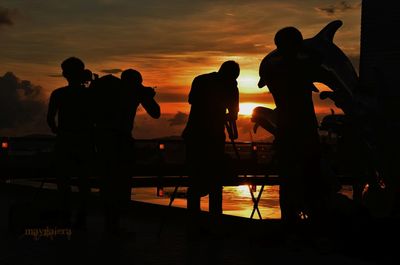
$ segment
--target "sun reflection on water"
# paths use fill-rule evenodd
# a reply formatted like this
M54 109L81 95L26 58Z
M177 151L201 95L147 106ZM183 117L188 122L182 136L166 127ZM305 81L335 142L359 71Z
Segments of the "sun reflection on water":
M225 214L249 218L253 209L253 204L248 185L241 185L243 186L231 187L224 187L223 192L223 213ZM281 214L279 204L279 187L275 186L265 186L264 190L260 199L259 208L263 219L279 219ZM168 205L170 196L173 192L174 188L164 188L164 193L167 195L163 197L156 197L156 188L136 188L132 190L132 200L135 200L163 205ZM179 188L179 193L173 204L174 207L186 208L186 198L183 197L187 188ZM201 198L201 207L203 211L208 211L208 196ZM252 193L257 197L260 190L260 186L257 186L256 191ZM254 215L254 219L258 219L258 215Z

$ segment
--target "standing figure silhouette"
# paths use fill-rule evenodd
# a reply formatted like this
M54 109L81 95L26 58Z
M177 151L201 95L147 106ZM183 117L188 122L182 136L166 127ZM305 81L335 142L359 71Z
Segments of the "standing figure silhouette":
M161 113L159 104L154 99L156 93L154 89L150 87L146 87L142 85L143 79L139 71L132 69L127 69L121 73L122 91L123 96L122 101L122 113L123 117L122 122L121 168L123 174L122 179L123 181L121 187L123 191L121 193L123 202L130 201L130 193L131 189L130 180L133 165L135 162L135 141L133 137L133 131L136 112L140 104L153 119L157 119L160 117Z
M90 88L92 95L92 107L95 130L96 162L96 171L99 178L100 188L100 192L104 205L105 226L104 228L106 236L119 234L120 230L121 196L122 192L121 187L123 180L122 170L120 166L121 157L122 139L123 110L122 106L123 98L123 93L121 80L117 77L110 74L95 79L90 83Z
M238 78L240 71L239 65L233 61L225 61L217 72L208 73L198 76L193 80L188 100L191 107L188 121L182 135L186 144L186 160L191 173L190 178L190 186L188 190L187 201L188 208L192 213L200 212L200 197L209 194L209 211L217 215L222 213L222 191L221 180L223 172L225 143L225 125L227 121L234 122L236 121L239 109L239 93L236 79Z
M61 66L63 76L68 80L68 85L57 89L52 92L48 106L47 121L48 125L52 131L57 135L55 149L55 167L57 179L57 184L61 201L61 206L68 215L71 210L70 197L71 190L69 181L71 177L77 177L79 185L80 202L75 225L84 228L86 225L86 203L89 190L88 178L91 173L91 166L94 153L94 148L92 134L92 123L89 102L90 97L88 89L83 85L84 81L84 64L79 58L71 57L62 62Z
M279 167L279 173L282 178L280 189L280 203L282 220L287 226L286 232L293 232L296 225L305 215L314 224L320 224L324 214L324 202L328 193L327 186L322 177L320 170L321 149L319 139L317 120L312 99L312 92L317 90L313 84L311 76L316 71L319 64L312 60L320 60L317 56L302 57L301 53L303 49L303 38L301 32L293 27L286 27L277 32L274 40L277 47L278 57L274 63L267 64L266 69L262 69L263 75L263 83L259 83L259 87L267 85L273 96L276 105L277 121L277 128L275 136L275 142Z
M141 75L137 70L129 69L121 73L121 78L111 75L106 75L92 81L90 86L93 93L93 106L95 126L97 157L97 172L99 173L101 185L101 193L104 200L105 212L105 232L108 234L118 235L121 231L120 223L122 211L127 205L130 200L131 188L131 175L135 160L134 141L132 134L137 108L141 104L152 118L160 118L160 108L154 99L155 93L154 89L142 86L142 79Z

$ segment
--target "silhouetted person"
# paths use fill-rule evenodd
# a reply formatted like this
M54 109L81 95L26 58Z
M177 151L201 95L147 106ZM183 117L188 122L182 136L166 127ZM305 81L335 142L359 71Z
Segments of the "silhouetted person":
M152 118L157 119L160 117L160 105L153 99L156 93L153 88L143 86L143 80L141 74L137 71L133 69L127 69L121 73L121 79L125 95L125 101L124 105L126 116L124 122L124 132L126 133L127 137L132 138L132 132L135 118L138 106L141 105Z
M321 176L320 167L320 147L317 121L312 100L312 91L316 90L310 77L315 70L311 67L319 65L306 60L318 60L311 56L307 58L303 58L299 55L302 50L303 36L295 27L287 27L278 31L275 36L275 42L279 56L275 63L269 65L265 72L264 81L273 96L276 105L277 121L277 127L275 141L279 166L279 173L283 179L280 188L280 205L283 222L293 228L295 224L299 222L301 213L306 214L311 222L318 225L323 218L323 206L327 192L326 186Z
M191 107L188 121L182 135L186 144L186 157L187 163L191 172L190 181L190 186L188 190L187 201L188 209L193 212L200 212L200 197L209 194L209 209L212 214L222 214L222 186L221 181L224 165L225 133L225 125L227 121L235 123L239 109L239 94L236 80L239 75L240 71L239 65L233 61L226 61L221 66L218 72L214 72L198 76L193 80L188 100Z
M123 173L121 188L122 189L121 196L122 201L130 201L130 196L131 188L130 181L135 161L135 141L133 137L133 130L136 113L140 104L150 116L155 119L159 118L161 114L159 105L154 98L156 94L155 90L150 87L146 87L142 85L143 80L140 72L132 69L127 69L121 73L123 99L122 106L123 117L122 124L121 166Z
M90 175L90 168L94 152L94 148L92 138L92 123L90 115L89 96L88 89L83 85L84 71L84 64L79 58L71 57L62 62L61 67L63 72L63 76L67 79L69 85L57 89L52 92L49 103L47 117L47 122L53 133L57 135L56 139L55 152L56 169L57 183L63 205L62 206L66 212L70 212L70 185L69 181L71 177L78 177L80 200L76 223L77 226L86 226L86 202L89 191L88 178Z
M142 86L142 78L139 72L130 69L125 71L121 75L121 79L112 75L107 75L94 80L90 87L93 93L93 114L95 123L95 127L97 156L97 170L99 174L101 182L101 192L105 205L105 219L106 223L105 228L107 232L115 234L120 232L120 216L122 211L130 200L130 193L131 189L130 180L132 169L134 162L134 140L132 136L132 132L134 120L138 106L140 103L153 118L158 118L160 115L160 108L154 99L155 91L151 88Z
M92 95L92 114L94 122L95 131L96 160L95 167L97 175L99 178L101 197L104 203L105 231L107 235L115 234L119 233L120 227L121 200L122 192L121 187L123 180L123 176L121 166L121 158L123 123L124 119L123 104L123 92L121 80L117 77L110 74L95 79L90 83L90 88Z

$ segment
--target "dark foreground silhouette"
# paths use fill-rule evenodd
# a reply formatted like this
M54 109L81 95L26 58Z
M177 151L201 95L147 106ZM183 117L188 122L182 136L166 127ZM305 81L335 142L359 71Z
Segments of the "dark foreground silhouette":
M138 71L131 69L124 71L121 75L121 79L112 75L92 78L90 70L85 70L83 62L79 58L72 57L65 60L62 64L63 74L68 82L68 86L55 90L52 94L50 99L47 120L52 132L57 135L55 165L60 195L60 206L66 213L66 221L71 210L69 205L70 187L70 177L79 177L79 187L82 201L77 216L76 225L85 229L86 217L86 199L89 192L88 177L94 175L98 177L105 210L105 231L118 234L121 212L130 200L130 192L131 188L130 177L131 165L135 162L134 142L132 131L137 108L141 104L151 117L160 118L160 107L154 99L155 93L154 89L142 86L142 77Z
M141 104L150 116L156 119L160 117L160 108L158 104L154 99L155 93L154 89L142 85L142 76L137 70L129 69L122 72L120 79L112 75L107 75L94 80L90 83L90 88L93 95L93 103L96 146L97 150L96 154L97 158L96 169L100 178L106 213L106 230L110 231L114 233L119 233L121 211L125 208L130 199L131 189L130 173L135 160L135 145L132 133L136 112L140 104Z
M215 213L222 213L222 191L221 180L223 172L221 172L224 161L225 135L225 125L227 121L233 123L236 121L239 108L239 94L236 80L240 73L239 65L233 61L227 61L222 64L218 72L214 72L198 76L193 81L188 100L191 107L188 121L182 135L186 144L186 150L187 162L192 171L191 180L192 182L188 191L188 209L192 211L200 211L200 197L210 194L210 212Z
M327 186L322 177L319 164L321 159L318 129L318 125L312 100L312 92L316 90L310 76L319 69L315 67L319 64L312 62L319 59L311 56L305 59L299 56L303 49L303 38L299 30L293 27L287 27L278 31L275 36L275 43L277 47L276 55L272 64L262 63L262 77L259 83L260 87L267 85L273 96L276 106L276 121L275 142L277 159L279 164L279 173L282 178L282 182L280 186L280 202L282 221L288 224L288 231L305 216L318 226L322 226L322 220L327 218L325 211L326 207L326 195L330 193Z
M324 193L318 195L314 194L309 198L320 198L327 195L326 206L329 219L342 222L362 225L371 221L371 218L390 218L384 222L392 223L396 218L393 214L395 210L393 197L390 192L395 188L388 174L384 174L378 157L379 149L376 139L383 128L379 128L378 115L379 111L365 92L360 86L357 74L348 58L333 42L333 38L338 28L342 25L342 21L333 21L312 38L301 41L301 35L297 34L297 43L295 29L291 28L293 34L286 35L288 42L276 40L278 48L265 57L260 66L260 76L259 87L267 85L274 97L277 106L275 110L259 107L254 110L252 118L255 132L259 125L275 136L275 143L281 163L281 174L290 169L293 173L299 175L302 170L288 167L295 165L309 156L303 152L310 150L318 150L319 154L312 159L308 159L310 167L320 170L320 185L313 187ZM326 143L318 144L305 144L311 141L315 143L317 137L309 138L316 133L311 133L310 129L315 131L315 115L312 108L311 91L319 92L312 82L320 82L329 86L333 90L320 92L320 99L332 99L337 106L343 110L343 115L332 114L324 118L320 130L328 130L328 136L322 138L325 142L333 136L337 142L335 153L332 157L332 151ZM353 200L346 200L336 192L341 188L336 185L335 180L330 178L338 174L350 175L353 179ZM294 139L294 132L301 132L297 137L299 142L284 146ZM291 156L299 161L292 163L288 160ZM289 162L285 167L282 161ZM326 190L320 188L327 184ZM303 185L309 182L301 180ZM290 206L297 206L297 201ZM308 129L309 133L301 134ZM354 209L349 212L347 207ZM340 214L340 219L334 219Z
M61 209L65 212L65 216L67 223L71 212L70 203L70 196L71 192L70 183L71 177L77 177L79 181L79 190L81 198L80 206L77 214L76 225L78 226L85 227L86 219L86 199L90 190L88 181L93 165L94 151L93 130L92 121L90 113L90 95L88 90L83 84L85 72L84 64L79 58L71 57L62 62L61 66L64 76L69 84L65 87L59 88L51 93L48 109L47 120L49 126L53 133L57 135L55 147L55 174L57 178L57 183L59 191Z
M307 238L317 233L344 231L355 234L354 244L359 244L358 239L365 238L360 228L386 224L391 227L385 232L396 231L390 220L371 220L369 212L344 196L330 196L337 189L325 178L322 169L325 147L320 142L316 117L311 94L319 91L312 83L319 80L331 87L334 91L321 94L321 98L331 98L353 123L358 118L353 96L357 80L354 69L348 66L348 59L332 42L334 34L341 24L337 21L331 23L312 39L304 40L297 28L289 27L278 31L275 37L276 50L265 57L260 66L260 87L267 85L273 95L277 108L273 110L257 108L253 116L253 121L270 131L274 135L281 180L280 195L283 229L277 239L286 239L282 234L295 232ZM118 234L121 211L130 199L130 177L128 168L134 161L134 142L132 131L137 108L141 104L152 118L160 118L160 108L154 99L155 93L154 89L143 86L140 73L131 69L124 71L120 78L110 75L91 80L91 73L84 69L84 63L76 58L69 58L62 63L63 74L68 82L68 86L55 90L50 98L48 114L48 125L57 136L55 155L55 166L60 197L59 204L68 218L71 210L69 178L75 176L79 179L80 199L75 225L84 228L86 221L86 205L89 189L87 177L93 174L99 176L105 211L106 230ZM189 96L191 107L189 119L182 135L186 144L186 161L190 171L190 186L188 192L188 209L191 214L189 226L199 221L200 197L210 194L210 212L215 215L222 214L222 178L226 169L224 151L226 126L231 140L237 138L235 127L238 112L239 96L236 79L239 75L239 67L234 61L228 61L221 65L220 71L198 76L194 79ZM383 238L375 228L368 230L370 238ZM325 56L327 51L333 51L338 56ZM334 234L330 237L342 243ZM373 167L368 167L366 171L372 171ZM213 169L214 174L210 174L209 168Z

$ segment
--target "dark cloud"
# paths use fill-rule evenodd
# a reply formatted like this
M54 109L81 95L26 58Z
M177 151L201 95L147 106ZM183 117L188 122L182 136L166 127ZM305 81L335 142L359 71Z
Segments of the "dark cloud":
M123 70L121 69L116 68L112 69L105 69L101 70L102 73L113 74L121 73Z
M42 100L42 87L32 84L30 81L18 79L13 73L7 72L4 76L0 77L0 130L11 130L14 132L25 132L36 133L45 131L45 118L46 106Z
M353 4L352 4L347 1L342 1L335 4L331 5L327 7L317 7L316 10L330 16L334 15L338 13L346 12L346 11L360 8L361 4L361 0L359 3Z
M174 136L180 136L182 132L183 128L180 126L170 126L170 120L174 118L174 114L162 114L159 119L154 119L150 118L147 114L141 114L139 113L136 117L133 132L134 137L137 139L150 139L167 137Z
M4 25L10 26L14 24L13 18L16 12L17 11L6 8L0 6L0 27Z
M50 74L47 76L52 77L63 77L63 75L61 74Z
M173 93L157 92L157 101L162 102L187 102L187 100L188 96L186 94L182 93Z
M271 93L267 93L265 89L262 89L264 90L259 90L263 92L264 93L257 94L259 93L249 94L241 93L240 96L240 102L255 102L266 103L270 103L274 102L273 99L272 95Z
M178 122L179 120L180 125L185 125L186 119L184 123L184 116L187 120L188 115L182 112L178 112L172 115L170 114L163 115L158 119L154 119L150 118L147 114L138 114L135 120L135 124L133 134L136 139L146 139L167 138L165 137L174 138L178 138L181 136L184 126L171 126L171 121L173 120ZM237 121L237 124L239 133L239 137L238 141L251 141L249 140L271 142L271 134L264 130L259 130L256 135L252 131L253 125L254 125L251 121L249 116L244 116L240 115ZM227 135L227 140L229 140Z
M178 111L173 118L172 118L168 120L170 123L169 125L171 126L175 126L182 125L186 124L186 123L188 119L188 114L184 113L180 111Z
M156 100L159 102L187 102L188 100L189 89L184 90L184 88L181 88L180 92L163 92L161 89L157 91ZM273 99L272 94L268 93L266 89L261 89L263 90L258 90L263 93L240 93L240 102L251 102L268 103L272 103ZM167 91L169 90L162 88Z
M139 113L136 118L133 132L135 139L150 139L170 137L171 138L178 138L181 136L184 126L171 126L171 120L179 120L181 122L180 125L184 125L182 117L187 116L185 113L181 114L178 112L174 114L167 114L163 115L158 119L154 119L150 118L147 114ZM239 133L239 137L238 141L256 141L271 142L273 138L270 133L262 129L258 130L256 134L252 131L254 125L251 121L249 116L240 115L237 121L237 125ZM181 118L176 119L177 116L180 116ZM228 134L226 140L229 141Z
M27 62L36 62L44 59L55 61L73 51L78 55L85 55L86 60L96 63L124 58L128 55L134 55L132 63L138 65L135 60L138 56L159 55L185 55L172 62L191 60L196 58L186 58L186 53L220 52L215 56L241 54L257 54L266 52L273 38L272 34L282 27L289 25L310 25L315 26L315 21L303 18L308 15L298 11L303 9L310 13L315 11L302 2L292 0L282 1L277 0L265 1L254 0L250 1L183 1L179 0L169 1L130 1L126 0L114 1L108 1L100 0L95 2L72 0L62 4L56 1L49 0L34 4L22 0L19 9L28 11L41 23L30 23L23 21L26 25L16 34L9 37L6 56L14 61ZM203 54L204 61L210 58L209 54ZM112 68L121 66L108 65L103 68ZM74 36L74 40L70 40L70 36ZM88 42L91 45L81 45ZM69 19L73 13L73 20Z
M325 13L329 15L331 15L335 14L336 10L337 9L333 6L329 6L331 7L326 7L316 8L317 10Z

